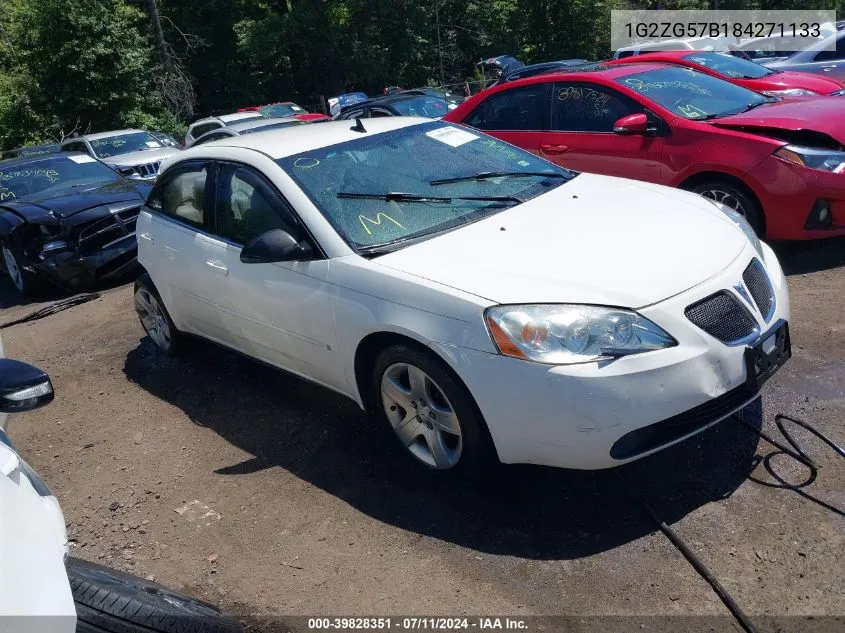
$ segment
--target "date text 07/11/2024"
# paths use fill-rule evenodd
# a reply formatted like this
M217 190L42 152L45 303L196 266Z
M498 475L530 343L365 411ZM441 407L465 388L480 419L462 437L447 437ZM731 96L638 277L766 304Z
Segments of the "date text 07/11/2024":
M461 617L456 618L436 617L402 617L398 618L380 617L316 617L307 619L308 630L317 631L362 630L438 630L442 631L463 630L527 630L528 626L524 619L507 617L475 617L471 618Z

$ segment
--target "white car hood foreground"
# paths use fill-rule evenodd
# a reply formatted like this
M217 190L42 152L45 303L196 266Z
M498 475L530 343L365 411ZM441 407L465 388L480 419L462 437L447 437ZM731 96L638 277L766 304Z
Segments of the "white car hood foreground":
M34 631L41 633L71 633L75 630L76 618L73 600L64 562L66 534L63 516L55 497L40 497L21 472L17 455L4 444L0 444L0 631L15 633Z
M655 303L696 286L726 268L748 244L745 235L710 202L691 193L651 184L583 173L546 194L478 222L375 259L375 263L433 281L500 303L582 303L638 308ZM490 196L495 194L495 186L490 187Z
M118 155L101 159L105 163L113 167L128 167L159 162L181 151L177 148L165 147L164 148L145 150Z

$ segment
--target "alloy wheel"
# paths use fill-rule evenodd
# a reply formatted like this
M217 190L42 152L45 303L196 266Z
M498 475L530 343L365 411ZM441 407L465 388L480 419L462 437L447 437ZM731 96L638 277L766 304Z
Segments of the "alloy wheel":
M24 284L22 272L12 252L5 246L2 247L4 261L8 274L18 291L22 293L24 289Z
M138 288L135 294L135 307L143 327L154 343L164 352L169 352L172 345L172 335L169 321L159 301L155 295L145 288Z
M700 195L704 197L720 203L732 209L742 215L746 217L746 211L740 199L732 193L717 189L710 188L699 192Z
M389 366L381 377L381 397L386 416L399 439L412 455L428 466L437 469L448 469L454 467L460 459L463 447L463 433L457 414L440 386L420 368L408 363L396 363Z

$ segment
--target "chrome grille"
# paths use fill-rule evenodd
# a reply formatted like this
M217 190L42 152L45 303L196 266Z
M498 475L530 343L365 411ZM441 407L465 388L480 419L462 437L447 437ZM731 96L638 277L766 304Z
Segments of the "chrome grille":
M109 216L93 222L82 229L79 234L79 244L80 252L84 255L90 254L99 250L103 250L115 244L134 236L136 231L136 224L140 209L136 207L113 213Z
M160 162L156 162L154 163L138 165L134 168L139 175L144 178L148 178L155 177L159 171Z
M775 305L774 292L762 263L755 257L743 273L743 280L763 318L767 322L772 318Z
M745 308L728 292L720 291L686 308L685 315L691 322L709 334L726 344L736 344L755 334L758 330L756 322Z

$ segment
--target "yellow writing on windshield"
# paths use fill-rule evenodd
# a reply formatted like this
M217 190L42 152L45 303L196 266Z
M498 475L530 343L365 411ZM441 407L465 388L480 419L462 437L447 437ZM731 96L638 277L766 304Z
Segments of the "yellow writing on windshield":
M367 223L378 226L382 225L382 220L386 220L392 223L402 229L406 228L393 218L384 213L378 213L374 219L368 217L363 215L359 215L359 220L369 236L373 233Z

